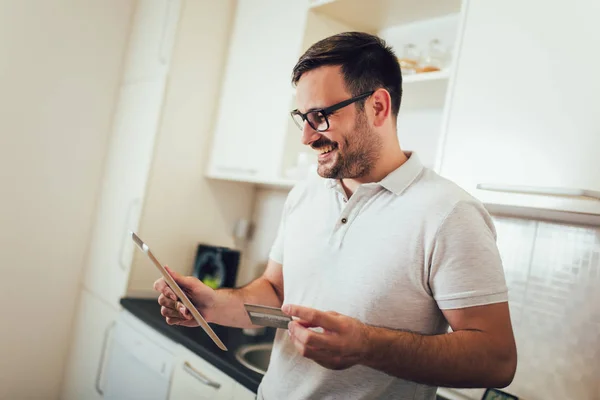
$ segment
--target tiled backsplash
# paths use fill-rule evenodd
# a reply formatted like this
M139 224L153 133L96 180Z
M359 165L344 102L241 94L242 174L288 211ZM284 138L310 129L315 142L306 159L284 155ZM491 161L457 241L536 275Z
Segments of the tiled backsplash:
M600 228L583 227L507 217L494 217L498 238L498 244L503 260L509 292L511 315L518 348L518 369L513 383L504 390L519 396L526 400L600 400ZM257 229L257 236L248 249L258 266L267 256L286 196L282 191L259 190L254 218ZM484 390L458 390L474 399L480 399Z
M519 360L517 373L512 385L505 390L527 399L557 399L600 400L600 229L529 220L495 217L495 222L498 234L498 244L503 259L508 287L511 312L517 343Z

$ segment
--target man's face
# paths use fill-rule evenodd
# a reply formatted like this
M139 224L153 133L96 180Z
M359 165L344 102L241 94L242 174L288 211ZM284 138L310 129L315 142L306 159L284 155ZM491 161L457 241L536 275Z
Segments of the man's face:
M382 145L380 136L371 127L366 109L359 110L355 104L351 104L327 116L329 123L329 129L324 132L317 132L308 123L304 124L302 139L303 144L310 146L318 153L318 174L324 178L343 179L355 179L367 175L378 159ZM336 66L326 66L308 72L302 75L297 85L297 92L298 111L305 112L312 109L324 108L353 97L346 89L340 68Z

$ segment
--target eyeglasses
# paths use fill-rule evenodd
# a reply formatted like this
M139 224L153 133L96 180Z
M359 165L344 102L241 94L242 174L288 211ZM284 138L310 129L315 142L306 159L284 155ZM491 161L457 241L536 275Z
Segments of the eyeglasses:
M343 101L328 107L320 109L316 109L310 110L306 113L302 113L297 109L292 111L291 115L295 123L301 131L304 129L304 122L307 121L311 128L318 132L323 132L329 129L329 125L328 116L334 112L353 103L364 99L372 95L376 91L371 91Z

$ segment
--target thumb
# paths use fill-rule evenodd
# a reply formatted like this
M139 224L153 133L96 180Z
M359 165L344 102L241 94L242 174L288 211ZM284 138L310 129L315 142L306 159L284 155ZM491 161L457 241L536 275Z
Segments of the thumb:
M164 267L171 276L176 283L181 287L189 287L191 282L195 279L195 278L182 275L171 269L167 266Z

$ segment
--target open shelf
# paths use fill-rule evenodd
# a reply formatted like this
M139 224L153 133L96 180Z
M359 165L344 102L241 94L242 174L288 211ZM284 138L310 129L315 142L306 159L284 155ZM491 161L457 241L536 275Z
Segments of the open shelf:
M291 179L280 178L276 179L264 179L246 176L242 175L238 176L231 174L207 174L205 178L211 179L222 180L236 182L243 182L257 185L263 187L283 189L290 189L298 182Z
M403 84L407 84L423 82L442 80L446 80L450 78L450 69L445 70L430 72L422 73L407 75L403 75Z
M461 0L422 0L418 1L408 0L312 0L309 5L313 11L323 14L350 26L373 33L392 26L409 23L421 20L434 18L460 12L461 6Z
M403 85L417 83L431 82L448 80L451 73L449 69L445 69L440 71L412 74L403 75ZM294 97L296 94L296 88L291 88L290 92Z

